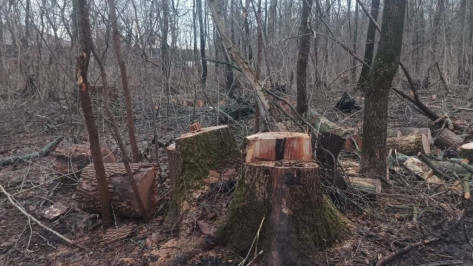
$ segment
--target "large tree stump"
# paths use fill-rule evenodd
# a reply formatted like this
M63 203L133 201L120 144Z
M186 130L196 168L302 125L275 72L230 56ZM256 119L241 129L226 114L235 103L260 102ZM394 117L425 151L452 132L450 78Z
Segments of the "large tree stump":
M309 135L304 133L286 132L264 132L245 137L245 162L252 162L267 161L288 160L309 161L313 160L313 155L311 145L311 139Z
M460 136L456 135L455 133L450 130L446 128L444 128L437 137L434 142L434 144L438 147L442 149L453 148L451 149L456 149L462 144L464 139Z
M58 148L54 151L53 155L55 158L55 170L63 174L78 174L84 168L88 165L92 163L92 157L89 144L75 144L67 148ZM106 147L102 146L100 148L104 164L105 163L117 163L116 158L112 151Z
M218 231L218 237L237 251L243 254L247 253L257 233L263 218L265 218L258 240L258 250L263 250L263 265L313 265L309 254L316 250L321 250L334 244L346 231L347 221L339 213L327 197L323 196L320 182L319 167L315 162L305 162L291 161L271 162L264 161L257 163L247 163L234 193L234 197L229 209L228 215Z
M117 215L129 217L142 217L138 203L135 199L134 193L131 185L128 180L125 168L122 163L104 163L109 193L111 197L112 205ZM154 165L148 164L142 164L136 163L130 165L138 191L144 206L148 214L152 213L158 201L158 194L156 182L157 169ZM95 213L101 213L101 208L97 186L97 182L93 165L90 165L82 170L76 192L76 199L80 208L86 212Z
M169 174L173 191L169 215L170 218L176 217L180 212L182 204L193 200L189 198L193 191L204 185L204 180L208 175L210 170L218 171L234 167L241 162L241 153L234 138L233 134L228 126L217 126L213 127L203 128L199 131L185 134L175 140L175 147L169 147L167 151L170 158Z

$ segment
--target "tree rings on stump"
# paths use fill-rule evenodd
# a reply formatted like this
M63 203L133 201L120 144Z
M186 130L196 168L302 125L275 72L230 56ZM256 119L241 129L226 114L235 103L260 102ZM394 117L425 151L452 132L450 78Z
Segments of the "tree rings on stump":
M139 207L138 202L136 202L132 186L128 180L125 168L122 163L110 163L104 164L106 174L108 189L111 197L112 205L117 215L129 217L142 217ZM157 169L154 165L148 164L142 164L136 163L130 165L138 191L147 213L152 213L158 201L158 194L156 182ZM101 209L95 171L92 163L82 170L76 192L76 199L80 208L87 212L101 214Z
M328 198L323 196L319 174L319 166L314 162L294 162L282 161L280 162L269 162L247 163L234 193L234 197L229 209L228 215L218 231L219 238L242 254L247 253L257 233L263 218L265 218L258 242L258 250L264 250L263 257L263 265L312 265L309 255L311 251L324 249L332 245L347 231L347 220L337 211Z
M288 160L309 161L313 160L313 156L311 146L311 139L309 135L304 133L286 132L264 132L245 137L245 162L273 161L284 160Z

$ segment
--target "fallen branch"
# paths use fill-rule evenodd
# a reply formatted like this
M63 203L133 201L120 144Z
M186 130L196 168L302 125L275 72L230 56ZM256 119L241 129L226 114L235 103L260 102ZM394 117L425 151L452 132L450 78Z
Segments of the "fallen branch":
M439 238L434 238L432 239L426 240L410 245L409 245L394 252L382 258L377 262L376 266L380 266L384 265L393 260L396 256L401 255L417 247L425 245L439 240Z
M445 178L448 179L448 175L446 174L435 166L424 154L419 153L418 155L417 155L419 159L430 167L438 177L445 179Z
M23 214L30 219L37 223L39 226L55 235L67 243L74 246L78 247L82 249L86 250L88 249L79 244L74 242L61 234L45 225L28 213L26 211L22 206L15 202L13 198L4 188L0 183L0 189L14 207L16 207Z
M52 150L62 141L63 137L61 136L59 137L58 137L54 140L41 149L40 151L22 155L15 155L1 159L0 160L0 166L5 166L14 164L21 161L28 161L34 158L37 158L47 156L51 150Z

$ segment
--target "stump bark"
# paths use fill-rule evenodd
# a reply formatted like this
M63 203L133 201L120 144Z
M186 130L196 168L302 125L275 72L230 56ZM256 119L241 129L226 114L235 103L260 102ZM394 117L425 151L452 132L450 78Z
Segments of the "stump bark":
M232 131L228 126L218 126L203 128L200 131L187 133L176 139L174 147L168 147L167 151L170 161L169 175L171 179L171 186L173 189L170 209L168 218L175 218L180 212L181 206L185 201L192 200L188 197L195 190L204 185L204 180L208 175L210 170L218 171L228 168L233 168L241 162L241 153L234 138Z
M462 144L464 139L460 136L457 135L449 129L445 128L440 133L435 140L434 144L438 147L442 149L444 149L451 148L456 149Z
M109 192L113 209L117 215L129 217L142 217L138 204L135 199L132 187L127 178L126 171L124 165L120 163L109 163L104 164ZM156 182L157 169L154 165L134 163L129 165L133 172L133 176L140 196L147 213L152 213L159 199ZM95 213L100 213L101 211L97 186L97 182L93 165L89 165L82 170L76 192L76 199L80 208L86 212Z
M68 148L62 149L58 148L54 151L53 155L55 158L55 170L63 174L78 174L81 170L87 166L92 163L92 157L89 144L74 144ZM104 163L117 163L116 158L112 151L106 147L102 146L101 145L100 149Z
M315 250L322 250L334 244L346 231L347 221L338 212L327 197L323 195L320 182L319 167L315 162L283 161L279 162L269 162L247 163L234 193L234 197L229 209L228 216L219 229L217 234L219 238L242 254L246 254L258 230L263 217L265 218L260 234L258 250L264 250L262 261L264 265L311 265L311 259L309 254Z

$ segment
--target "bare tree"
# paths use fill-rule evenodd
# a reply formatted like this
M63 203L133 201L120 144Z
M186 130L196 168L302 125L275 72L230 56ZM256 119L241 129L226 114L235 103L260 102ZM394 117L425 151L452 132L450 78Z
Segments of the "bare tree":
M112 25L112 31L114 48L116 56L119 66L121 75L121 79L125 98L126 105L127 125L129 136L132 153L133 162L140 162L139 152L136 139L135 132L135 128L133 118L132 103L130 91L128 83L127 69L123 57L121 50L120 38L120 34L118 29L118 25L116 11L115 0L108 0L110 11L110 17Z
M407 2L406 0L384 0L383 21L379 46L378 51L364 89L365 95L365 99L363 127L363 142L361 171L367 175L372 177L385 178L387 174L387 163L386 159L387 151L386 145L387 133L388 105L389 92L391 87L391 83L398 69L401 53L404 19Z
M89 93L88 75L87 75L89 64L92 44L90 28L88 5L87 0L76 0L77 12L79 19L79 49L80 53L77 59L76 71L78 80L77 81L80 98L88 132L91 152L98 185L99 195L101 203L101 207L103 223L107 226L112 225L112 212L110 195L107 188L107 184L100 146L99 137L92 108L92 105Z
M311 31L308 25L308 20L311 10L313 0L304 0L302 5L299 32L300 39L299 40L299 45L297 61L297 112L302 115L308 111L307 84L307 69L308 59L310 51L310 45Z

